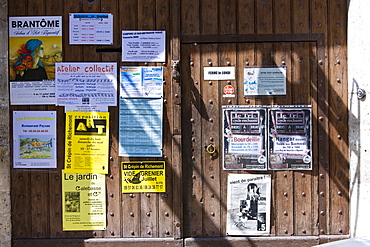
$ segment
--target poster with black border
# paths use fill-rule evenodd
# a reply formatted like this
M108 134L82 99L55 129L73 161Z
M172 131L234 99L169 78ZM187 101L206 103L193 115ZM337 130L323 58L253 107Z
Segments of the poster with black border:
M151 192L166 192L166 184L165 161L134 161L132 162L122 162L122 193L128 193Z
M56 135L56 128L57 116L55 111L13 111L13 156L14 168L57 168Z
M106 174L108 173L109 151L109 112L80 112L66 111L65 161L65 166L64 168L66 173L93 173Z
M86 173L82 174L78 173L65 173L62 169L62 195L63 231L90 230L106 230L106 192L105 175L101 174Z
M268 235L270 232L270 219L271 197L271 175L267 174L228 174L227 201L227 211L226 234L229 235Z
M267 150L266 139L266 108L259 106L250 106L235 105L231 106L222 106L223 120L223 166L224 170L267 170L267 161L266 154Z
M271 170L312 170L312 114L310 106L281 106L281 107L268 108L268 114L269 118L268 125L268 143L269 151L268 168Z

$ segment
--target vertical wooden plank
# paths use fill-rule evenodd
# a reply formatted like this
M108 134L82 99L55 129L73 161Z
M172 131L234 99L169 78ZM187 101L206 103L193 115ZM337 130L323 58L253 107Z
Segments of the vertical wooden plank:
M326 234L327 219L326 216L328 212L327 209L328 197L324 197L320 195L320 191L327 195L329 181L326 158L327 155L321 150L328 150L328 142L326 142L326 135L325 133L328 129L327 107L322 98L327 96L327 92L318 90L325 90L325 71L328 71L328 63L326 63L324 56L327 56L327 51L326 47L327 41L327 34L326 36L328 17L327 11L328 5L328 0L320 0L316 1L312 1L310 9L311 29L311 33L323 33L323 37L310 49L313 51L311 62L314 66L311 67L312 77L312 90L311 94L313 103L312 106L313 128L313 141L313 171L314 176L312 189L313 195L316 200L313 200L313 209L312 213L313 223L313 235ZM325 211L324 215L319 214L319 211ZM320 65L319 60L324 61ZM318 220L319 224L314 223Z
M317 57L317 46L318 42L311 44L310 55L310 64L312 64L310 74L311 72L311 90L312 112L312 165L312 169L311 173L312 177L311 180L312 180L310 189L311 189L312 202L311 203L312 207L311 214L311 223L312 235L319 235L319 227L317 223L319 214L318 210L319 206L319 200L317 191L319 187L319 172L319 156L314 154L319 154L318 148L319 138L317 134L318 132L318 101L317 86L318 80Z
M199 20L200 18L200 32L203 34L218 34L218 2L216 1L207 0L203 0L200 4L200 10L201 14Z
M203 158L202 162L203 170L203 195L200 201L203 205L203 220L202 224L203 228L203 236L220 236L220 180L219 157L214 157L207 153L203 149ZM211 144L218 144L220 140L218 132L219 133L220 120L218 116L220 112L219 92L219 85L217 81L202 81L201 86L201 93L204 106L204 110L201 114L203 118L202 123L202 133L201 146L205 146ZM219 29L218 20L219 9L218 2L207 0L201 1L201 33L206 34L217 34ZM218 66L218 56L217 52L219 48L216 44L206 44L201 46L201 68L208 66ZM220 150L220 147L215 147L219 150Z
M272 1L256 1L256 15L255 13L256 21L256 33L261 34L269 34L273 33L273 24L272 26L273 20L272 5Z
M292 24L291 20L292 16L292 10L291 12L292 6L292 1L288 0L281 0L274 3L274 11L273 15L274 17L274 32L278 34L287 33L291 33L292 31Z
M237 73L237 92L238 104L255 104L255 97L247 98L244 95L243 80L244 82L244 67L249 66L255 66L255 55L254 51L255 47L254 44L237 44L237 60L238 60L236 69ZM242 0L237 2L237 6L236 9L238 18L237 21L237 34L254 34L255 24L255 7L254 0Z
M78 13L82 12L83 8L82 7L82 2L74 1L64 1L64 5L63 20L63 61L75 62L79 62L83 61L83 53L81 47L81 45L69 45L69 14L72 13Z
M220 156L220 147L215 147L218 151L215 156L203 151L203 196L202 200L204 213L203 216L203 236L220 236L220 230L220 170L219 166ZM219 132L220 120L219 116L220 112L220 100L219 102L220 87L218 81L203 81L201 88L203 103L205 106L204 112L202 112L203 119L202 124L202 141L201 145L204 147L211 144L216 145L220 142ZM218 45L214 44L206 44L202 46L202 55L201 59L202 63L202 67L209 66L218 66L218 55L216 51L218 50Z
M175 180L174 177L178 173L174 173L172 167L173 162L172 161L172 139L171 130L173 126L171 119L172 113L172 98L170 97L172 84L178 82L172 82L170 64L169 62L161 64L164 68L164 78L165 82L164 89L164 96L166 100L164 105L163 132L163 156L166 163L166 193L161 193L158 197L158 237L166 237L173 236L173 231L174 213L181 211L175 210L173 202L174 198L174 186L175 181L180 181L178 176ZM168 37L172 37L173 34L169 33L171 23L170 18L176 19L180 16L177 13L170 17L170 10L171 6L169 0L158 0L156 3L156 22L157 30L165 30ZM166 38L166 47L171 47L169 40L171 38ZM171 55L168 51L166 61L171 61ZM174 8L173 11L176 12L181 10Z
M310 66L310 43L306 42L301 42L293 44L293 67L294 69L292 79L292 99L294 105L312 105L311 99ZM295 216L295 223L296 221L295 229L296 235L306 235L311 233L311 213L312 207L311 203L313 198L311 198L311 193L308 189L312 181L312 177L311 172L294 171L295 186L294 188Z
M31 198L32 208L31 212L32 222L32 238L45 238L49 237L49 203L48 199L49 197L49 193L48 186L44 186L48 183L48 173L44 172L43 173L39 172L31 172L31 183L32 187L31 192Z
M292 56L293 60L292 87L292 98L294 105L312 105L311 94L310 61L310 44L308 43L299 42L293 45L293 52ZM311 222L312 209L311 201L316 200L316 194L311 199L311 191L307 189L309 184L311 184L314 180L311 172L307 172L295 171L294 174L295 185L294 189L295 217L295 231L296 235L307 235L312 233L312 224ZM293 1L293 8L294 12L293 21L293 33L310 33L310 23L309 19L310 13L310 5L308 0ZM316 80L316 77L311 79Z
M200 51L200 45L192 45L182 45L182 77L183 85L182 90L184 97L183 106L183 119L182 123L183 127L183 133L189 133L189 135L184 135L183 142L183 155L184 165L189 166L189 169L184 169L184 180L187 181L188 186L184 187L185 198L184 203L184 235L187 236L197 237L202 236L202 207L201 203L202 193L202 173L203 175L202 158L203 152L201 132L202 128L201 124L202 120L200 113L202 112L204 107L201 100L201 74Z
M200 26L200 21L199 23L200 18L199 9L199 1L195 0L190 0L186 1L181 1L181 35L192 34L199 34Z
M182 103L180 95L182 95L181 70L179 71L181 64L181 50L180 46L181 26L181 0L170 0L169 2L171 11L170 12L170 22L169 26L171 30L170 42L171 52L171 95L172 109L171 113L172 119L169 117L172 126L170 126L169 132L173 133L172 146L172 171L173 199L172 204L173 218L173 227L172 225L174 239L179 239L183 238L183 232L184 224L183 217L184 201L183 178L183 174L182 143L182 127L183 116L182 113ZM179 76L176 72L180 73ZM166 212L165 215L167 217Z
M330 88L329 93L330 111L329 120L330 138L331 142L330 163L330 217L330 234L349 234L349 172L348 149L348 109L347 104L348 100L347 93L347 60L346 56L347 52L347 45L346 41L347 29L347 1L339 0L334 1L329 1L329 21L328 30L330 30L328 37L329 49L329 84Z
M290 235L294 234L294 180L293 171L274 171L276 178L274 185L276 189L275 197L273 201L276 208L273 212L276 215L272 215L271 219L276 219L274 231L276 235ZM286 96L276 96L273 100L273 104L282 105L291 104L293 95L292 90L292 86L293 81L291 72L295 70L291 61L292 53L292 45L289 43L282 42L275 44L275 52L274 63L278 66L287 66L286 77ZM283 0L275 3L274 8L274 33L291 33L292 27L291 18L292 20L292 1Z
M28 4L27 13L28 16L34 16L45 15L45 5L43 0L28 0Z
M155 16L156 10L155 5L155 1L151 0L140 0L142 1L138 1L138 26L139 30L154 30L155 26Z
M309 13L310 7L309 0L295 0L297 1L293 1L293 14L294 12L293 19L293 24L292 28L294 33L308 33L310 30Z

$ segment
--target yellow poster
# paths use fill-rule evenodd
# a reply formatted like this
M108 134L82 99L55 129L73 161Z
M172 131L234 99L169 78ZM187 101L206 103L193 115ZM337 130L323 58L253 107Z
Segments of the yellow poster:
M150 192L166 192L165 175L165 161L146 161L140 162L122 162L122 193L127 193Z
M72 173L66 173L62 171L63 180L62 181L62 200L63 222L63 231L88 230L106 230L106 200L105 175L88 173L84 174Z
M65 173L91 173L108 174L109 125L109 112L87 112L67 111L66 116L66 130L65 153Z

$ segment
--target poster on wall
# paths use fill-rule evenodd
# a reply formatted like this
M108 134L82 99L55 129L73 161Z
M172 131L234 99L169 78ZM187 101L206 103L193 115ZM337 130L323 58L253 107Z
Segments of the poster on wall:
M65 106L93 106L97 105L106 106L117 106L117 63L99 62L86 62L82 63L72 62L70 63L56 63L55 94L56 92L56 105Z
M288 106L286 107L269 108L268 111L269 118L268 125L269 137L268 135L269 157L269 169L274 170L285 170L289 169L296 170L312 170L312 124L311 107L307 106Z
M108 174L109 135L109 112L66 112L66 126L65 149L65 173L91 173Z
M270 218L271 196L271 176L268 174L228 174L228 181L227 210L226 235L268 235L270 232Z
M165 170L165 161L139 161L137 162L122 162L122 193L128 193L151 192L166 192L166 188L165 177L166 177Z
M166 31L122 31L122 61L127 62L166 62L166 46L165 48L166 40Z
M280 67L274 67L270 68L262 67L244 67L244 96L248 96L279 95L286 95L286 66L282 66Z
M54 80L46 80L44 81L10 81L10 105L55 105L55 84Z
M113 45L113 15L109 13L69 13L69 44L78 44L107 45Z
M223 106L222 110L223 114L223 152L224 150L223 160L224 170L267 170L267 162L266 153L267 149L266 140L266 109L263 107L255 107L249 106L236 105L232 106Z
M57 168L56 139L56 111L13 111L13 152L14 168Z
M81 174L77 173L66 173L62 170L62 193L63 231L94 230L106 230L106 194L105 175L99 174L85 173Z
M130 98L135 97L147 97L158 98L163 97L163 67L120 67L120 97Z
M162 157L162 142L163 136L162 132L163 120L163 98L120 98L119 111L119 156L136 157Z
M9 51L10 81L29 81L34 82L48 80L53 80L55 77L54 71L56 62L62 62L62 16L24 16L22 17L9 17ZM35 85L30 87L23 87L23 91L35 90L36 86L40 83L35 83Z

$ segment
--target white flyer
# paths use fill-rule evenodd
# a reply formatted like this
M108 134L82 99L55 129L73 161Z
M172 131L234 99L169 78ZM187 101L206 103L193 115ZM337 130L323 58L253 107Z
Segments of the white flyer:
M69 18L69 44L96 44L103 45L101 44L112 45L113 43L113 18L112 14L106 13L70 13Z
M55 105L55 84L54 80L47 80L43 81L10 81L10 101L11 105L44 105L48 104Z
M165 35L166 35L165 31L122 31L122 61L129 62L166 62L165 42L166 43Z
M226 235L268 235L270 232L271 182L271 174L228 174L228 184L227 207L227 218Z
M70 63L56 63L56 79L55 81L56 105L86 105L84 106L93 105L117 106L117 63L97 62L88 62L82 63L72 62Z
M56 111L13 111L13 150L14 168L57 168L56 155Z

